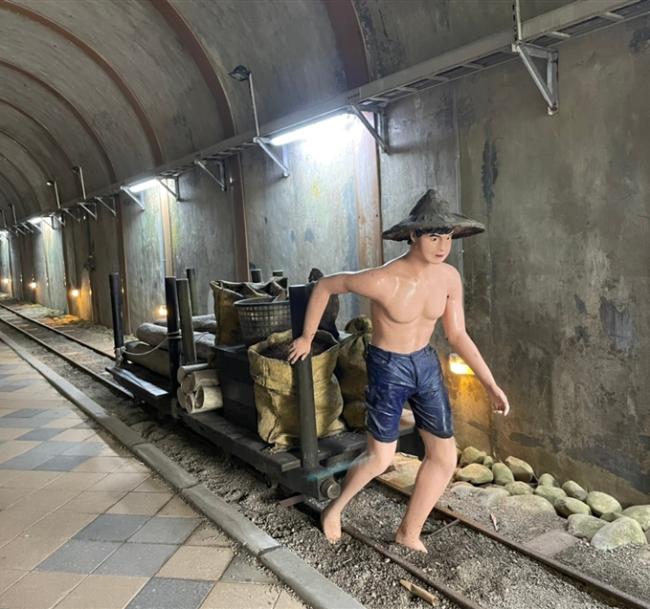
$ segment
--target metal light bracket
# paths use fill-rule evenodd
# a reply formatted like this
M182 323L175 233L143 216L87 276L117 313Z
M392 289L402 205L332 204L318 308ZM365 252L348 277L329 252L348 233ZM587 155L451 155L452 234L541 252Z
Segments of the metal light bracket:
M111 199L113 203L113 207L104 201L102 197L98 196L93 198L104 207L115 217L116 215L116 206L115 199L113 198Z
M554 49L550 49L523 42L517 41L512 44L512 51L520 56L526 68L530 74L535 84L547 103L549 115L554 115L559 110L558 79L558 51ZM546 77L543 76L533 58L540 58L546 61Z
M34 226L27 222L21 222L21 226L31 234L35 233L34 232Z
M79 206L85 210L88 214L92 216L95 221L97 220L97 212L96 203L94 202L85 201L83 202L79 202ZM95 211L92 211L87 205L91 204L95 205Z
M361 110L356 105L350 105L351 112L357 116L357 117L376 141L384 153L389 154L389 147L384 137L380 133L367 119ZM380 126L383 122L384 113L372 112L379 117L378 123ZM387 132L382 129L385 134Z
M270 148L268 139L260 136L253 137L253 142L258 145L269 158L282 170L282 174L285 178L290 176L289 170L286 166L275 154Z
M218 166L220 169L220 175L215 174L207 165L206 161L199 159L195 159L194 164L206 173L214 182L218 184L222 191L226 192L226 180L225 165L223 161L218 161Z
M181 201L179 184L178 175L174 179L174 188L169 187L165 182L165 178L159 178L161 177L156 178L160 185L172 195L177 201Z
M128 188L124 186L120 186L120 191L124 192L140 209L142 211L146 210L145 209L144 205L139 198L134 195Z
M61 208L61 211L68 214L70 216L77 222L80 222L81 220L82 219L78 218L77 217L72 211L73 208Z

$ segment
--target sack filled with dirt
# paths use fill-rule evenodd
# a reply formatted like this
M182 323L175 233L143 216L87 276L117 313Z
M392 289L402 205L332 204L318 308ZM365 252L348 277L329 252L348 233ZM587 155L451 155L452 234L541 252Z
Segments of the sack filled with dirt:
M336 373L339 381L344 402L343 417L348 426L354 429L360 429L366 427L365 390L368 382L365 355L367 348L372 336L372 322L367 316L360 316L349 321L344 330L352 335L340 342Z
M214 313L217 326L215 337L215 345L231 345L242 344L244 341L242 336L238 313L233 303L240 300L250 298L268 299L270 301L288 299L288 277L279 277L266 282L259 283L247 282L232 282L220 280L210 282L214 300Z
M298 397L297 392L297 379L292 367L287 360L292 334L289 330L272 334L264 341L250 347L248 351L251 378L253 378L256 407L258 414L258 433L263 440L273 445L275 450L285 450L297 444L300 426ZM326 437L343 431L345 427L340 418L343 406L343 402L339 385L334 372L337 360L339 345L331 334L323 331L317 331L313 344L312 366L317 433L318 437Z

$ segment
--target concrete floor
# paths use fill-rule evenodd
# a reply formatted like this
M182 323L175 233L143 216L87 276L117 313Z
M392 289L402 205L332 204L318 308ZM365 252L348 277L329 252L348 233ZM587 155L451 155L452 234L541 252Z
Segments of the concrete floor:
M6 346L0 342L0 608L9 609L246 609L250 608L297 609L304 607L273 576L256 567L253 560L221 531L188 506L146 466L96 428L95 424L45 382L43 378Z

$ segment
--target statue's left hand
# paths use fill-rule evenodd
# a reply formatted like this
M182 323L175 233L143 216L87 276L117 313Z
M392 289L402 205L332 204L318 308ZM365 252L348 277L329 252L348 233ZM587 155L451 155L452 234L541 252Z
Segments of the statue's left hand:
M510 407L507 397L500 387L494 386L488 390L494 406L494 412L498 414L502 414L505 416L509 413Z

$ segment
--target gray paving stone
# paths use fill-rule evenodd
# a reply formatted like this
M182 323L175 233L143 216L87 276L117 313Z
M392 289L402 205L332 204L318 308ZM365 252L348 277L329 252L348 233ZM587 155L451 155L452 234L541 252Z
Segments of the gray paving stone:
M252 565L240 556L235 556L220 579L222 581L250 583L271 584L277 581L272 577L260 569Z
M200 523L200 519L190 518L160 517L153 517L129 539L130 542L143 543L182 544Z
M37 570L42 571L56 571L80 573L91 573L103 562L120 547L121 543L111 542L105 542L85 541L72 539L37 566Z
M3 384L2 389L3 393L10 393L24 388L28 386L29 383L11 383L13 384L6 383L8 384Z
M203 602L213 587L213 583L180 579L160 578L152 578L132 600L126 609L197 609Z
M104 449L105 445L101 443L97 442L83 442L72 448L64 452L63 455L77 455L96 456Z
M12 418L30 418L48 411L44 410L46 409L27 408L12 412L9 416ZM1 418L7 418L6 416ZM4 386L3 389L4 392Z
M0 428L36 428L41 426L31 423L29 418L11 417L7 415L1 418L0 419Z
M35 429L15 439L17 440L24 441L42 441L49 440L55 436L66 430L62 428L38 428L40 429Z
M27 455L31 454L51 457L62 454L66 451L79 445L79 442L63 441L45 441L23 454Z
M29 451L2 463L0 463L0 469L32 470L52 458L51 455L39 453L33 453L30 451Z
M96 570L94 574L150 577L154 575L177 549L177 545L133 543L127 542L120 547L113 555Z
M35 467L36 470L55 471L70 471L82 463L91 458L87 455L57 455Z
M149 516L113 514L102 514L76 534L72 539L92 541L103 541L124 542L143 526L149 520Z

